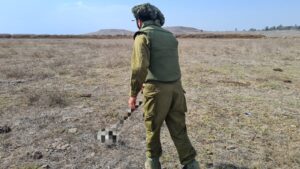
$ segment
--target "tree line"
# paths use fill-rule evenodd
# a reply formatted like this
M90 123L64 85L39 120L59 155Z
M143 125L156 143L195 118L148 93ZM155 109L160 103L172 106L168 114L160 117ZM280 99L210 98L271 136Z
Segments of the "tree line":
M263 29L260 30L262 31L268 31L283 30L300 30L300 26L296 25L292 26L287 26L280 25L276 26L270 26L272 27L267 26ZM259 29L252 28L250 29L248 30L250 31L259 31Z

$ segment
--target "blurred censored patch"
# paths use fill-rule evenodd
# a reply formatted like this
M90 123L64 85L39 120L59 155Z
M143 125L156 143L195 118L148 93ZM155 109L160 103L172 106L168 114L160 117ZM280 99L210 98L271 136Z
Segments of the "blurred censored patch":
M100 132L99 130L100 134L100 138L96 138L102 142L100 143L117 143L118 135L116 132L110 130L102 129ZM99 137L99 132L98 135Z
M116 124L112 124L110 128L106 128L99 130L97 136L97 140L99 140L104 144L114 144L118 143L119 139L119 137L120 133L118 132L123 126L126 121L128 121L132 115L132 113L142 105L142 101L138 101L140 102L136 105L136 109L134 110L128 110L125 116L122 117Z

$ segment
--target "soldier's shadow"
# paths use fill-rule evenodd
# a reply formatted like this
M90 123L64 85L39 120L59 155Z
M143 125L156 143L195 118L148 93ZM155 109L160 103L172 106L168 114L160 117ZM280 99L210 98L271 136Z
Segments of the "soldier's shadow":
M213 169L248 169L250 168L244 167L240 167L232 164L224 163L219 163L221 164L217 164L213 166Z

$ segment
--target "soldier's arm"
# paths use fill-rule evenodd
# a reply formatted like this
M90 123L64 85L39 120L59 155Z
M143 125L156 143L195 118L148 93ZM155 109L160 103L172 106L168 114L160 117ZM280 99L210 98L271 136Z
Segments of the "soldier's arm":
M141 89L143 84L145 81L147 74L147 70L149 66L150 57L149 42L149 41L146 35L142 34L136 36L134 43L133 52L131 60L131 67L132 71L131 78L131 89L130 96L135 97L137 96Z

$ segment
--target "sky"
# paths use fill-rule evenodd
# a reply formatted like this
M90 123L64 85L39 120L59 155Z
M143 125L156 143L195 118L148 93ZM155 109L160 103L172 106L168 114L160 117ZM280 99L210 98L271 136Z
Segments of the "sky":
M184 26L193 27L209 31L229 31L237 29L240 30L254 28L261 29L267 26L281 25L300 25L300 0L150 0L146 1L142 0L47 0L0 0L0 33L23 34L83 34L93 32L102 29L125 29L133 31L137 31L136 23L131 21L134 19L130 9L135 5L148 2L156 6L162 11L165 16L166 20L165 26Z

